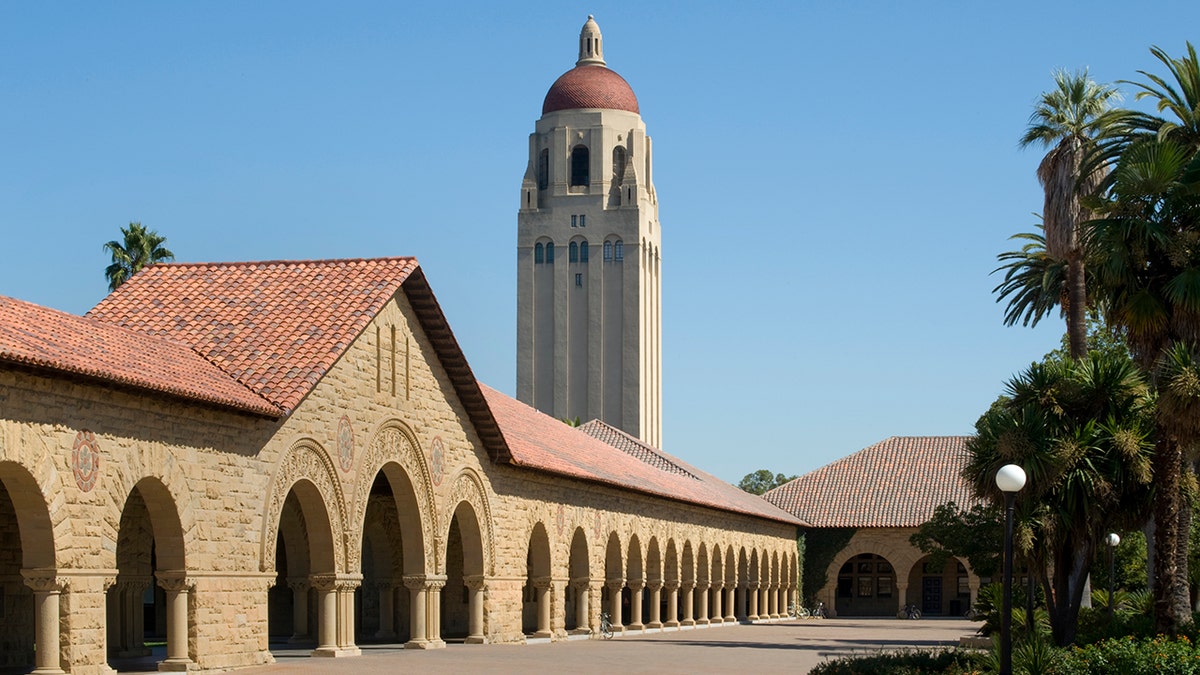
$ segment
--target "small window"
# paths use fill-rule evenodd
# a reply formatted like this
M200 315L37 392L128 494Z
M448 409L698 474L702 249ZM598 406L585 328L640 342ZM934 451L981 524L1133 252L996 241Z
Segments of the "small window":
M623 260L623 241L616 241L614 245L614 259L619 262Z
M877 577L876 580L877 597L892 597L892 581L891 577Z
M589 263L589 246L586 240L580 243L580 262L585 263Z
M546 254L545 258L547 264L554 264L554 247L553 243L548 243L545 248Z
M548 149L543 149L539 154L537 170L538 189L544 190L548 188L549 168L549 153Z
M571 242L569 245L569 263L579 263L579 252L577 243Z
M581 228L586 226L586 215L579 215L579 227L582 227Z
M603 259L606 263L612 261L613 255L613 249L612 242L606 240L603 245Z
M544 263L544 247L542 243L537 243L534 250L535 264L540 264Z
M579 287L583 287L582 278L582 273L575 273L575 286Z
M858 586L857 593L858 597L872 597L874 594L874 581L873 577L865 576L861 576L857 578Z
M571 227L574 228L578 226L578 216L572 214L571 219Z
M626 152L624 147L617 145L613 151L613 180L619 184L625 171L626 159Z
M572 149L571 160L571 175L570 186L586 186L590 183L589 176L590 165L589 151L586 146L580 145Z

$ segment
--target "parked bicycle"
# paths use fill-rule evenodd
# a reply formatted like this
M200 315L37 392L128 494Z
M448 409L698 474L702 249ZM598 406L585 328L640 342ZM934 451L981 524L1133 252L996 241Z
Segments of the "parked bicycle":
M600 615L600 632L603 639L610 639L614 636L614 632L609 613L603 610Z
M819 602L811 609L807 608L802 605L795 609L792 615L798 618L826 618L826 610L823 602Z
M823 602L818 602L811 612L811 617L823 619L826 618L826 610L825 606Z
M906 618L914 620L922 618L922 612L920 608L914 604L908 604L903 607L903 612Z

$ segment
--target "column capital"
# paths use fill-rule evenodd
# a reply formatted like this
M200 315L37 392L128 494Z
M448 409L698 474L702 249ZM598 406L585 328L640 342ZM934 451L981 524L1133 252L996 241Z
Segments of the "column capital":
M710 583L706 581L699 581L701 582L696 582L695 587L702 591L707 591L710 587Z
M336 591L338 582L337 575L333 574L315 574L309 576L309 582L314 589L323 592Z
M463 577L464 584L472 591L480 591L486 589L486 579L484 575L467 575Z
M680 580L669 580L664 583L664 587L669 591L674 590L678 590L680 587Z
M710 588L714 589L719 591L723 589L725 585L723 581L715 581L710 584Z
M746 586L748 589L757 591L762 587L762 583L755 581L747 582Z
M646 583L646 587L652 591L656 591L660 590L664 587L664 583L660 578L655 580L651 580Z
M186 571L180 570L159 572L155 574L159 586L165 590L171 592L188 591L195 586L195 582L187 577Z
M610 579L605 581L604 585L612 591L620 591L625 585L624 579Z
M301 592L309 590L310 584L309 579L305 577L289 577L286 582L287 586L292 590Z
M56 570L50 569L22 569L21 572L25 585L37 593L61 593L67 590L69 583L68 579L57 576Z
M444 588L447 582L447 576L443 574L444 575L425 575L425 589L433 591L439 591Z
M553 580L550 576L545 576L543 577L539 577L532 579L532 585L536 588L545 590L551 588Z
M680 588L686 591L689 591L697 587L697 583L693 580L685 580L680 583Z
M639 592L646 587L646 583L642 580L634 580L627 583L632 592Z

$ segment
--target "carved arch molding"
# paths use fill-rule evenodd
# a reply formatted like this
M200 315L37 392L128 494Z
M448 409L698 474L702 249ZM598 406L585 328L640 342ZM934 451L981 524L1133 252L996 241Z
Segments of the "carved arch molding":
M443 521L447 529L447 536L451 521L459 504L465 502L472 507L479 525L485 574L491 576L495 574L494 536L492 514L481 479L473 470L464 469L455 478L450 487L447 509L443 515ZM442 540L448 538L443 535Z
M313 441L301 441L290 449L277 467L266 504L262 542L262 571L267 572L275 570L276 554L276 541L284 502L292 487L299 481L305 479L311 482L321 495L328 516L333 544L333 552L336 569L342 570L346 569L345 501L342 489L329 455Z

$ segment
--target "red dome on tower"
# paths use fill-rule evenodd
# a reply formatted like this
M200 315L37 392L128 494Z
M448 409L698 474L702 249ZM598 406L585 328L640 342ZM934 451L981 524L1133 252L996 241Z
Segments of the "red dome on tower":
M566 72L556 80L549 90L544 100L542 113L573 109L591 108L623 110L639 114L637 98L628 83L617 73L602 65L580 65Z

